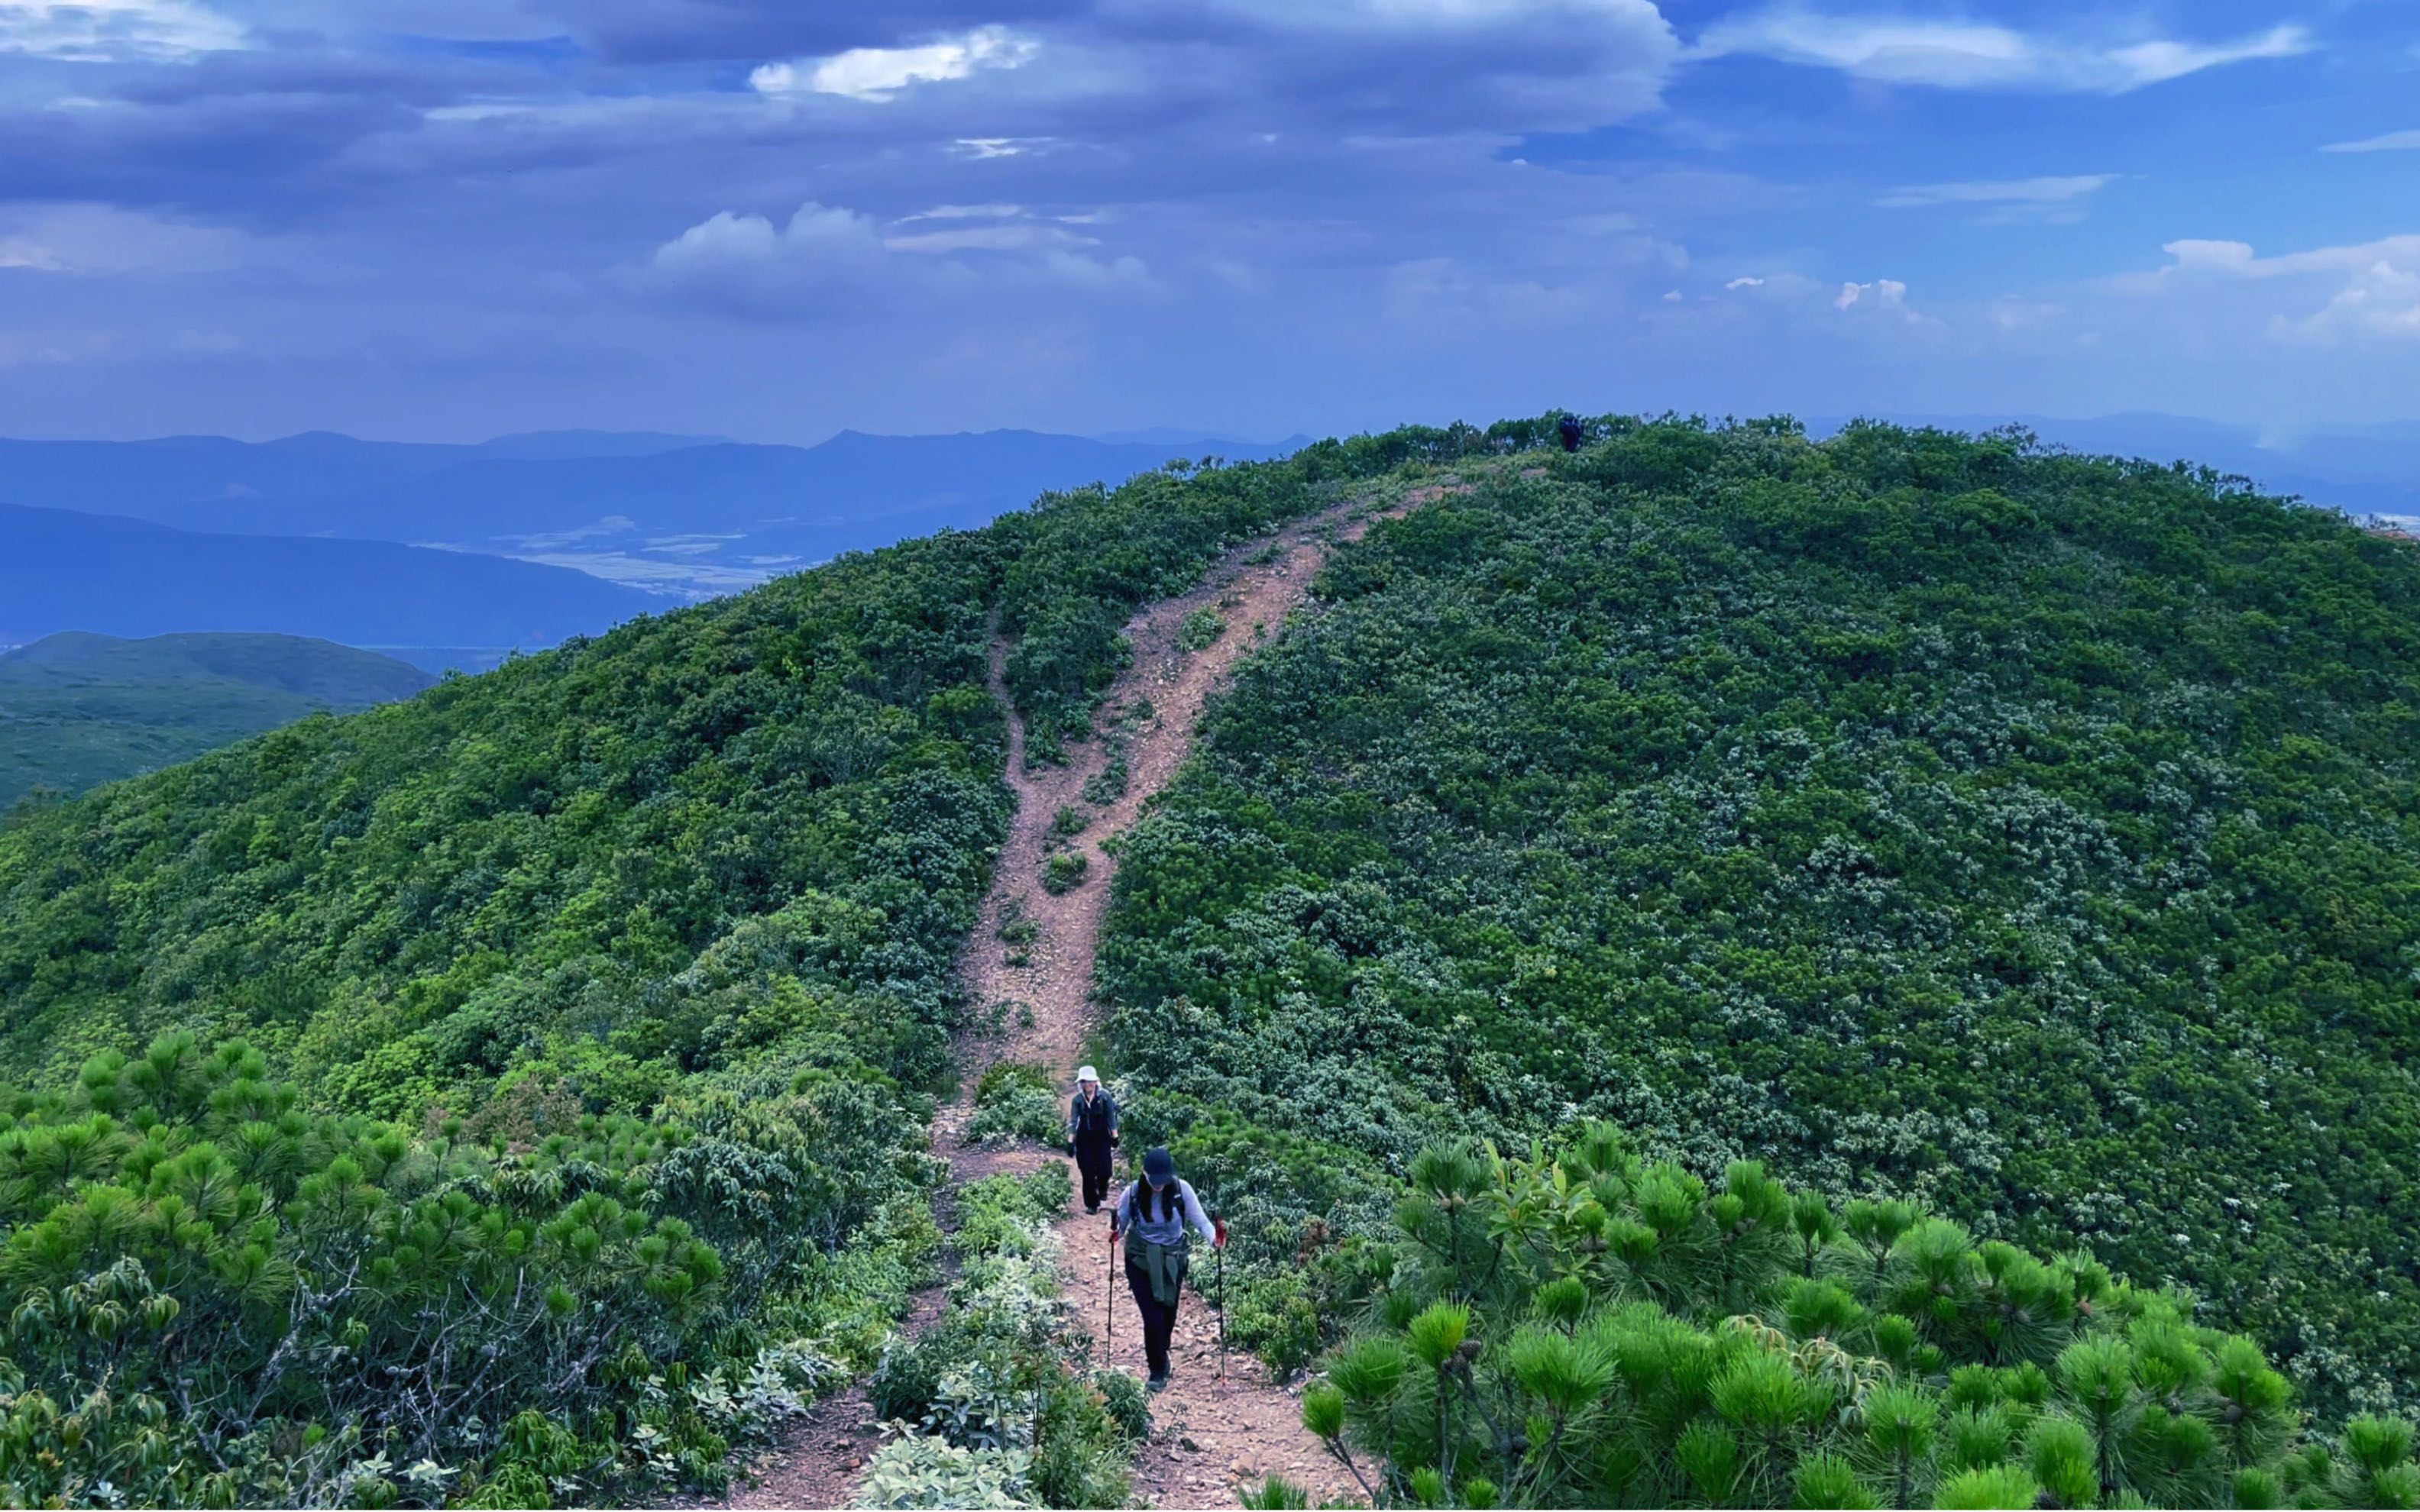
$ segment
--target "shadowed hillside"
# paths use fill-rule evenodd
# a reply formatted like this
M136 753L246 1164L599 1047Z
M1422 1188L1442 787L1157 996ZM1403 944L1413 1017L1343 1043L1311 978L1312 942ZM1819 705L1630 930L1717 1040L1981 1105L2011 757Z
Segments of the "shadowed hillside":
M181 635L132 640L69 631L0 656L0 811L36 787L65 794L166 765L318 712L347 713L411 696L434 684L435 677L390 657L321 640L266 635Z

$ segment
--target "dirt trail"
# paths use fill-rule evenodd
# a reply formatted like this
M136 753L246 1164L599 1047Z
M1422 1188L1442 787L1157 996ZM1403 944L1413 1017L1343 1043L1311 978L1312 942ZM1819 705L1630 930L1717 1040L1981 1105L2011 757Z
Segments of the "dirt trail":
M1002 1060L1040 1063L1069 1083L1096 1021L1092 998L1094 964L1118 860L1100 844L1128 829L1187 758L1205 703L1245 656L1279 633L1334 543L1357 539L1375 521L1471 486L1453 480L1410 491L1389 508L1356 500L1232 550L1191 593L1150 606L1125 626L1135 653L1097 713L1092 739L1067 746L1065 764L1027 771L1023 720L1011 712L1007 776L1018 806L960 965L976 1017L1007 1004L1002 1033L970 1037L960 1045L961 1091L933 1123L932 1149L953 1162L951 1187L992 1174L1073 1166L1058 1150L973 1149L960 1143L982 1073ZM1217 1316L1203 1297L1187 1295L1173 1341L1171 1387L1153 1400L1154 1433L1135 1458L1135 1491L1141 1504L1164 1507L1234 1507L1236 1487L1275 1473L1333 1502L1359 1492L1300 1425L1298 1391L1273 1382L1258 1362L1231 1348L1224 1381L1217 1379ZM756 1483L724 1504L738 1508L842 1505L880 1439L861 1384L822 1403L752 1469ZM1140 1321L1118 1276L1114 1337L1105 1339L1106 1218L1072 1210L1058 1227L1065 1293L1094 1339L1095 1360L1142 1375ZM1081 885L1053 895L1040 883L1046 859L1063 848L1087 858ZM1226 627L1208 648L1187 652L1178 640L1187 615L1216 608ZM1106 803L1088 803L1082 792L1122 750L1129 771L1124 794ZM901 1330L913 1336L940 1314L943 1288L923 1292ZM1005 708L1005 640L994 640L989 685ZM1031 920L1037 931L1030 945L1005 945L999 931L1015 917ZM1072 839L1052 832L1062 809L1074 809L1087 822ZM1196 1267L1205 1285L1211 1273L1206 1249Z

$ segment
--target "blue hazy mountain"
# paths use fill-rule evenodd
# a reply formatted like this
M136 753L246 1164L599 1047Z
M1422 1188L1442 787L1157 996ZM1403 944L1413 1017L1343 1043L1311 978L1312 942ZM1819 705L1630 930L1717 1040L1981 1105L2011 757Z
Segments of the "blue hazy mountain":
M721 441L721 438L575 430L508 435L473 446L361 440L334 432L308 432L257 444L215 437L175 437L135 441L0 440L0 501L28 505L75 509L179 523L181 511L209 501L341 494L427 475L473 458L569 460L592 457L640 456Z
M489 456L543 460L591 457L639 456L699 446L731 444L730 438L720 436L572 429L507 435L485 441L471 449Z
M1100 434L1096 439L1108 444L1169 448L1177 454L1189 455L1215 455L1233 458L1268 454L1286 455L1311 443L1313 438L1300 434L1280 441L1262 442L1241 439L1227 433L1165 426Z
M738 588L833 556L948 528L973 528L1049 490L1116 482L1202 449L1015 431L888 438L846 431L814 447L751 445L693 438L574 431L503 439L476 447L373 442L318 433L256 445L198 438L129 443L0 441L0 496L22 503L108 513L217 533L334 537L428 545L580 568L611 579L690 596ZM1279 455L1292 447L1219 447L1233 458Z
M247 631L314 637L358 646L536 647L603 628L666 602L579 572L542 564L379 542L208 534L120 517L0 504L0 645L33 641L66 629L132 638L197 631Z
M122 443L0 441L0 500L125 516L202 532L428 545L567 568L686 599L734 590L841 554L948 528L973 528L1049 490L1118 481L1178 457L1283 455L1301 442L1249 443L1206 432L1170 428L1095 439L1017 431L903 437L845 432L814 447L743 444L702 436L572 430L504 437L475 446L380 442L319 432L255 444L204 437ZM2278 438L2250 427L2151 413L2081 420L2014 417L2048 440L2082 451L2201 463L2353 515L2420 516L2420 426L2366 426ZM1893 415L1892 420L1973 431L2009 423L2010 417ZM1809 422L1822 434L1838 422Z

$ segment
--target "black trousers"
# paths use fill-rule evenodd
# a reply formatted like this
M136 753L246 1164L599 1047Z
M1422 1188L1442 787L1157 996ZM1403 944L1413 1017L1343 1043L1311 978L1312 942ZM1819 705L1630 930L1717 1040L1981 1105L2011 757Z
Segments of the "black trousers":
M1098 1139L1079 1138L1076 1143L1076 1157L1080 1174L1083 1202L1089 1211L1107 1199L1110 1187L1113 1168L1113 1149L1108 1137L1102 1134Z
M1163 1304L1155 1297L1147 1271L1130 1262L1125 1271L1130 1289L1141 1318L1147 1359L1152 1375L1164 1375L1168 1372L1170 1347L1177 1312L1177 1303ZM1180 1300L1183 1271L1180 1267Z

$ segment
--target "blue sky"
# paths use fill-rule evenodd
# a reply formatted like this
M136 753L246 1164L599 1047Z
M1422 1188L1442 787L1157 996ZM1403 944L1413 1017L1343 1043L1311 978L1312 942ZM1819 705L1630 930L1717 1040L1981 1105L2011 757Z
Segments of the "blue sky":
M78 7L0 0L0 432L25 436L276 435L311 427L441 440L546 426L653 427L808 441L838 429L1205 427L1258 436L1578 408L2074 415L2151 409L2291 429L2420 417L2420 5L2409 0L2205 0L2141 5L1549 0L111 0Z

